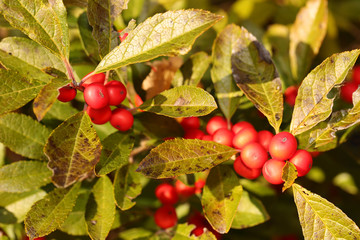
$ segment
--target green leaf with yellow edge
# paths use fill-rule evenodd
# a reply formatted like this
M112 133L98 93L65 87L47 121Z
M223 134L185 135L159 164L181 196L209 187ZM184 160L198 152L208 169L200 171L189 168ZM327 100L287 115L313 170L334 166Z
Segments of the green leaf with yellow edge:
M47 167L46 163L37 161L20 161L10 164L6 165L0 168L0 192L24 192L33 190L45 185L51 182L51 171Z
M22 31L32 39L48 49L48 50L64 59L68 59L69 55L69 35L66 9L62 1L57 0L53 1L33 0L0 0L0 14L4 15L5 19L14 27Z
M288 161L286 161L286 163L282 171L282 179L284 182L282 189L282 192L291 187L297 178L298 177L298 173L296 168L294 164Z
M243 189L236 174L231 167L223 165L219 165L211 170L207 179L206 184L203 190L201 201L203 208L204 214L208 221L215 230L222 234L226 233L229 231L236 214L236 210L240 202L241 197Z
M56 128L51 134L44 148L44 152L49 159L48 167L53 171L52 180L57 187L65 188L77 181L87 177L87 176L94 168L100 158L101 150L102 147L99 139L88 115L83 111L82 111L69 118Z
M282 85L274 64L269 53L261 43L252 34L242 27L241 32L234 43L234 48L232 48L232 70L235 81L239 87L254 104L256 108L266 116L271 126L278 132L282 121L283 111L283 102Z
M29 116L22 114L14 113L10 113L0 117L0 141L10 149L16 153L25 157L33 159L44 159L46 158L43 153L43 149L47 139L50 134L51 130L45 126L33 119Z
M205 230L200 236L190 235L192 230L196 229L195 228L195 225L189 225L186 223L181 223L183 224L178 224L176 230L175 229L175 234L172 239L173 240L194 240L198 239L203 240L216 240L216 238L211 232L206 229Z
M332 112L332 110L334 99L329 96L329 94L334 88L338 88L343 82L349 71L353 66L360 53L360 50L354 50L352 51L348 51L333 55L325 60L308 74L299 87L290 126L290 132L294 135L298 135L312 128L319 123L327 119Z
M85 216L88 232L91 239L98 240L105 240L111 229L115 216L115 209L116 207L114 201L114 191L113 186L111 180L106 176L104 176L99 178L93 188L86 207L86 211Z
M97 175L105 175L129 163L129 157L134 145L135 139L134 134L125 133L117 131L105 138L102 143L103 147L101 154L99 163L96 166L95 170Z
M101 60L99 54L99 47L97 41L93 38L92 33L92 28L89 24L87 14L88 13L84 12L78 18L77 22L79 30L81 43L86 54L92 59L96 61L100 61Z
M124 211L130 209L137 203L133 201L137 196L141 194L142 189L141 180L142 176L135 171L137 166L133 164L128 164L123 166L116 171L114 182L114 189L116 204L120 209Z
M56 188L41 200L35 203L27 214L24 222L26 235L31 239L47 235L60 227L66 219L75 204L79 191L81 183L78 183L70 188Z
M316 56L325 37L327 31L328 11L327 6L329 1L325 0L309 0L306 4L299 12L294 23L290 29L290 46L289 50L292 75L299 84L309 71L313 57Z
M204 171L210 169L227 160L237 152L236 150L230 147L220 144L214 142L204 141L196 139L181 139L177 138L172 140L168 140L151 150L151 151L141 162L137 170L136 171L140 172L146 176L152 178L166 178L175 177L183 174L187 174Z
M201 51L194 54L190 56L190 58L185 62L181 68L182 74L183 72L183 81L184 85L186 85L197 86L198 84L201 80L208 68L211 62L211 59L209 55L205 52Z
M252 227L260 224L265 222L270 219L270 217L261 201L258 199L249 194L247 191L243 190L241 196L240 202L237 208L236 213L236 214L232 223L231 228L236 229L242 229Z
M180 86L164 91L153 98L146 101L140 106L141 110L153 112L158 114L167 116L172 117L179 117L202 116L207 115L217 108L217 106L213 96L204 90L193 86Z
M238 25L231 24L221 31L215 40L212 47L212 58L213 64L211 70L211 78L214 85L216 95L220 108L224 115L227 119L231 119L236 110L239 103L239 96L233 96L230 94L239 91L239 90L234 81L232 73L232 66L231 59L233 50L236 46L237 41L241 36L241 29ZM224 96L222 95L227 94Z
M293 187L294 200L296 204L299 216L299 218L305 240L330 239L360 239L360 230L356 224L343 212L333 204L320 196L309 191L298 184L294 184Z
M186 54L190 49L196 38L222 18L222 16L216 15L207 11L195 9L171 11L163 13L159 13L147 19L133 30L121 44L104 57L95 70L95 73L103 72L131 64L135 63L148 61L159 56L170 56L182 54Z

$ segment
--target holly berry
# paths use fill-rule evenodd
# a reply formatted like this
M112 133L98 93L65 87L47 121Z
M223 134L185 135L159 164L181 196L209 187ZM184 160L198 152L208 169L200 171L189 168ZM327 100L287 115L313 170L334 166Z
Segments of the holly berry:
M250 179L255 179L261 175L261 168L259 169L253 169L246 166L243 162L241 158L241 156L238 156L234 162L234 169L236 172L236 173L245 178Z
M185 131L185 133L184 138L187 139L200 139L205 135L204 132L198 129L191 129L187 131Z
M354 67L352 71L352 81L358 83L356 84L360 84L360 65L358 65Z
M246 121L243 121L239 122L233 125L231 129L232 130L234 134L236 134L242 130L246 128L252 128L254 129L253 125L250 123Z
M203 188L204 187L206 183L205 180L201 179L199 179L195 182L194 187L195 185L195 193L201 193Z
M283 168L285 165L286 164L285 161L281 161L273 159L269 159L271 160L266 161L262 169L262 172L264 177L269 183L274 184L279 184L283 183L282 176L282 172Z
M295 153L289 160L290 162L294 164L298 172L298 176L300 177L305 175L310 171L313 162L311 154L308 151L300 149L295 152Z
M107 90L107 89L103 84L99 83L93 83L91 84L85 88L84 93L84 98L86 103L91 107L95 109L99 109L103 108L109 104L109 96Z
M191 196L195 194L195 190L196 190L194 186L189 186L185 184L179 180L177 180L175 184L175 188L178 195L186 198Z
M354 82L347 82L341 87L340 91L340 95L341 97L345 102L352 103L352 97L353 93L357 90L358 86L358 83Z
M291 133L287 132L280 132L273 137L270 142L269 148L269 152L273 159L280 160L286 160L293 156L293 155L296 151L297 147L297 143L296 139Z
M232 142L234 135L234 133L226 128L221 128L217 130L216 130L214 134L213 135L213 141L221 144L226 145L230 147L232 147Z
M176 204L178 200L178 196L175 187L167 183L163 183L159 185L156 187L155 192L156 197L160 200L161 203L166 204Z
M269 147L272 137L273 139L274 133L273 135L270 131L264 130L258 132L258 142L263 146L266 151L269 151Z
M82 82L81 86L83 86L85 88L89 86L90 84L95 83L101 83L103 86L106 76L104 73L97 73L99 74L95 74L91 76L91 77L87 79L83 82ZM89 75L93 73L94 72L90 72L90 73L86 75L83 79L87 77Z
M213 135L218 129L223 128L227 128L227 123L226 119L220 116L213 116L208 122L206 127L206 131L211 135Z
M266 150L259 143L255 142L251 143L250 143L243 148L241 152L241 158L244 164L248 167L254 169L258 168L258 169L263 167L264 163L268 160L268 155Z
M87 113L91 119L92 122L96 124L104 124L107 122L111 119L112 113L111 109L109 106L105 106L104 108L99 109L95 109L89 106L88 106L86 110Z
M59 95L57 97L58 100L62 102L68 102L74 99L77 93L77 90L74 88L68 85L63 87L62 87L58 89Z
M241 150L242 149L249 143L258 141L258 135L257 131L253 128L245 128L240 131L233 137L233 141L232 143L234 147Z
M298 87L296 86L291 86L287 88L284 93L285 101L287 103L291 106L294 106L298 91Z
M134 121L133 115L130 112L123 108L117 108L112 111L112 115L110 119L110 121L111 125L120 131L125 131L129 130L132 126Z
M126 87L122 83L118 81L113 80L105 84L105 86L108 92L109 98L109 105L116 106L122 103L123 101L126 97L127 92Z
M154 218L156 225L164 229L166 229L175 226L177 223L177 217L175 209L172 205L165 205L157 209L154 215Z
M200 121L198 117L186 117L185 119L184 117L180 123L184 130L186 131L192 129L198 129L200 126Z

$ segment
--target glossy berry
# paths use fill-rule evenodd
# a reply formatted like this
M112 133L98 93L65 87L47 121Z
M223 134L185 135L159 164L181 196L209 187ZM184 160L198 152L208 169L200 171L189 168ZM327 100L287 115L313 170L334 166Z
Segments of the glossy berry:
M62 87L58 89L59 95L57 97L58 100L62 102L68 102L74 99L77 93L77 91L76 89L71 87L72 86L67 85L67 86Z
M127 92L126 87L122 83L118 81L112 80L113 81L109 81L105 86L107 89L109 97L109 105L116 106L122 103L126 97Z
M95 109L98 109L103 108L109 104L109 96L107 90L107 89L103 84L99 83L93 83L91 84L85 88L84 93L84 99L87 104L91 107Z
M184 138L187 139L200 139L205 135L204 132L198 129L191 129L187 131L185 131L185 133Z
M360 65L355 66L352 70L352 81L358 83L356 84L360 84Z
M198 129L200 126L200 119L197 117L185 117L187 118L183 118L180 123L184 130L186 131L192 129Z
M213 136L211 135L203 135L201 138L201 140L209 141L213 141Z
M132 126L134 121L133 115L128 111L125 109L121 108L117 108L112 111L112 115L110 121L111 125L120 131L125 131L129 130Z
M232 130L234 134L236 134L240 131L246 128L252 128L254 129L253 125L250 123L246 121L241 121L237 123L232 126L231 130Z
M185 198L189 197L195 194L195 190L196 190L194 186L189 186L185 184L179 180L177 180L175 184L175 188L178 195Z
M300 177L305 175L310 171L313 162L311 154L308 151L300 149L301 150L297 150L293 156L289 159L290 162L294 164L298 172L298 176Z
M211 135L213 135L218 129L223 128L227 128L227 123L226 119L220 116L213 116L208 122L206 127L206 131Z
M86 81L81 84L81 87L82 85L85 89L88 86L93 83L99 83L104 84L104 83L106 76L104 73L98 73L93 75L89 78L85 80ZM90 72L90 73L86 75L83 79L87 77L89 75L93 73L94 72Z
M156 197L160 200L161 203L166 204L176 204L178 200L178 196L175 187L167 183L162 183L156 187L155 192Z
M358 86L358 83L354 82L347 82L341 87L340 92L341 100L342 98L345 102L352 103L352 97L353 93L357 90Z
M282 176L282 170L286 163L284 162L286 161L281 161L273 159L269 159L271 160L266 161L262 169L262 172L264 177L269 183L274 184L279 184L283 183Z
M266 150L263 147L263 146L256 142L252 142L254 143L250 143L243 148L241 152L241 158L243 162L247 167L252 168L262 168L264 164L268 159L268 155Z
M243 162L240 156L238 156L234 162L234 169L236 172L236 173L245 178L250 179L255 179L261 175L261 168L259 169L252 169L246 166Z
M164 229L166 229L175 226L177 223L177 217L175 209L172 205L165 205L156 210L156 211L154 215L154 218L156 225Z
M269 147L269 152L273 159L280 160L286 160L290 158L296 152L297 146L297 141L296 139L291 133L287 132L281 132L277 134L271 139L271 141Z
M92 107L88 106L86 110L87 113L91 119L92 122L96 124L104 124L109 121L112 115L112 112L110 107L108 106L103 107L105 108L97 109L93 109Z
M244 128L235 135L233 139L233 146L237 149L242 149L248 144L252 142L257 142L258 140L258 135L257 131L253 128Z
M298 91L298 87L296 86L291 86L287 88L284 93L285 101L285 102L291 106L294 106Z
M269 151L269 147L272 137L273 139L274 133L273 135L270 131L264 130L258 132L258 142L263 146L266 151Z
M221 144L226 145L230 147L232 147L232 143L234 135L234 133L226 128L221 128L214 132L213 137L213 141L218 143Z

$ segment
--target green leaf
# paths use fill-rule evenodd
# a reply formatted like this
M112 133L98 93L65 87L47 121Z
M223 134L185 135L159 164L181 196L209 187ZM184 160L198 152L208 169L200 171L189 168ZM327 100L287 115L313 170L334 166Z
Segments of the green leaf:
M233 76L238 86L254 104L256 108L266 116L271 126L278 132L282 121L283 111L283 104L282 85L274 64L269 53L265 48L252 34L242 27L240 35L234 43L232 51L232 66Z
M190 9L190 10L169 11L164 13L159 13L147 19L133 30L121 44L104 57L95 70L95 73L103 72L131 64L135 63L148 61L159 56L170 56L182 54L186 54L190 49L196 38L222 18L223 17L203 10Z
M200 81L207 70L211 62L211 58L209 56L206 52L201 51L194 54L190 56L190 58L185 62L181 68L182 74L183 72L183 77L184 85L186 85L197 86Z
M4 166L0 168L0 192L24 192L34 190L51 182L51 171L47 167L46 163L37 161L19 161L14 163Z
M360 239L360 230L350 218L338 208L330 202L316 194L309 191L298 184L294 184L293 187L294 198L298 211L300 223L302 227L304 238L305 240L330 239Z
M181 223L183 224L178 224L176 229L174 237L173 236L172 240L194 240L198 239L203 240L216 240L216 237L209 231L205 230L204 233L197 237L194 235L190 235L192 230L195 228L195 225L189 225L186 223Z
M132 134L119 132L115 132L104 139L102 143L103 147L101 154L99 163L96 166L95 170L97 175L105 175L121 167L129 162L129 157L134 145L135 138Z
M98 43L100 56L103 57L107 54L113 49L118 46L119 39L118 38L118 34L113 27L113 23L116 17L118 17L123 10L127 8L127 4L129 0L111 0L107 1L95 0L88 0L88 4L87 13L90 25L92 26L93 30L92 34L94 38Z
M216 95L220 108L224 115L227 119L231 119L236 110L239 103L239 96L233 96L231 95L239 91L238 87L237 87L233 78L232 71L232 65L231 60L233 49L237 48L235 45L240 37L241 39L241 28L233 24L227 26L224 30L222 30L215 40L213 44L212 51L212 59L213 63L211 71L211 78L215 89Z
M265 208L260 200L250 195L247 191L243 190L242 193L241 197L240 202L237 209L236 214L232 223L231 228L236 229L242 229L252 227L260 224L270 219L270 217Z
M297 170L294 164L288 161L286 161L286 163L284 167L283 166L282 175L282 179L284 182L284 184L282 188L282 192L283 192L287 189L291 187L297 178L298 174Z
M238 207L243 189L236 174L231 167L223 165L219 165L211 170L206 182L201 200L205 216L213 228L217 231L222 234L227 233L230 229Z
M140 106L141 110L153 112L162 115L173 117L179 117L202 116L207 115L217 108L216 102L215 101L211 94L200 88L192 86L179 86L165 91L159 94L153 98L146 101Z
M87 174L92 171L99 160L101 152L101 144L88 115L82 111L71 117L58 126L51 134L44 148L44 152L49 159L48 167L53 171L52 182L58 187L67 187L77 181L87 177Z
M72 103L66 102L66 103L58 101L55 101L51 108L49 110L46 114L44 118L47 119L55 119L63 121L75 114L79 111L70 104Z
M125 240L135 240L150 239L151 235L153 235L153 232L144 228L136 227L138 228L132 228L124 230L126 231L121 231L119 235L120 239Z
M0 0L0 12L12 26L22 31L32 39L48 49L55 54L60 56L62 58L68 59L69 55L69 35L66 9L62 1L57 0L46 2L42 0Z
M327 0L311 0L307 2L306 6L301 9L297 15L294 23L290 29L290 61L292 73L296 81L300 83L307 73L310 68L313 57L318 53L323 40L325 37L327 30L328 11L327 6L328 5Z
M298 89L298 93L295 104L290 127L290 131L293 135L297 135L306 131L312 128L319 123L327 119L331 115L334 99L328 96L331 91L335 88L339 88L339 85L343 82L349 71L353 66L360 52L360 50L354 50L333 55L325 60L308 74Z
M24 222L26 234L30 237L30 239L47 235L55 230L61 226L66 219L75 204L79 191L80 187L80 183L76 183L73 187L67 189L59 188L55 189L46 196L41 200L35 203L27 214Z
M113 188L112 183L106 175L98 179L92 190L92 194L90 195L88 203L86 207L86 211L85 215L87 227L91 239L101 240L105 240L109 232L114 221L115 215L114 191Z
M29 116L21 114L15 113L9 113L0 117L0 141L14 152L26 157L34 159L46 159L43 153L43 149L47 139L50 134L50 130Z
M146 176L152 178L166 178L175 177L184 174L188 174L197 172L201 172L205 170L210 169L219 164L227 160L237 152L236 150L227 146L213 142L199 140L197 139L174 139L172 140L168 140L151 150L151 151L141 162L137 170L136 171L140 172Z
M140 194L142 190L141 181L141 175L135 171L137 166L133 164L127 164L118 169L115 176L114 183L114 188L116 204L120 209L124 211L129 209L137 203L132 201Z

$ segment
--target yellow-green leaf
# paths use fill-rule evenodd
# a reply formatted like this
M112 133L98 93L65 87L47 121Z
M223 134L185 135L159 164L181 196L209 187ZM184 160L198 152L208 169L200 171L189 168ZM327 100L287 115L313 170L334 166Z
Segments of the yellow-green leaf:
M194 54L190 56L190 58L185 62L181 68L181 70L183 77L183 84L180 85L188 85L197 86L200 81L207 70L211 62L211 58L209 56L206 52L201 51Z
M282 179L284 182L284 184L282 188L282 192L284 192L284 191L292 186L296 179L298 174L297 175L297 170L294 164L288 161L286 161L286 163L284 167L283 166L282 175Z

